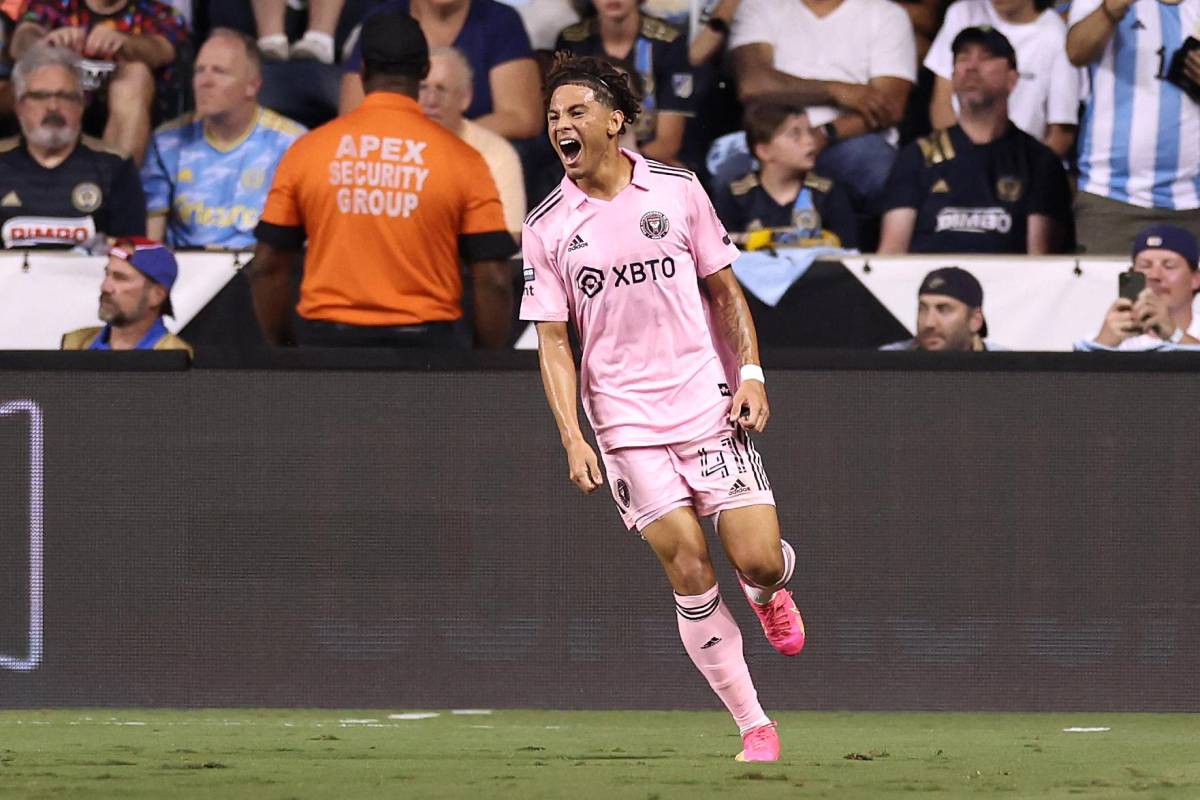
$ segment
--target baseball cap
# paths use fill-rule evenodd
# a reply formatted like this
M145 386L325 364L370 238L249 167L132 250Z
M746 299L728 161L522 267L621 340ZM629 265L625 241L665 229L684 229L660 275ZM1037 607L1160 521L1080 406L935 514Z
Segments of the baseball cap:
M427 40L416 20L403 11L393 10L371 15L364 20L361 36L363 65L373 72L407 75L422 78L429 72L429 50Z
M977 279L969 272L961 268L952 266L933 270L926 275L918 290L918 295L933 294L949 296L962 302L970 308L983 308L983 290ZM987 325L985 320L979 332L980 336L987 336Z
M126 261L149 279L163 286L169 292L161 310L164 315L174 316L170 296L170 292L178 276L178 267L176 259L170 250L159 242L142 237L132 237L118 240L109 250L109 255Z
M961 50L970 44L979 44L986 48L993 56L1006 58L1012 68L1016 69L1017 63L1015 51L1007 37L997 29L987 25L966 27L958 33L952 44L952 52L956 57Z
M1131 254L1134 259L1143 251L1149 249L1164 249L1178 253L1186 260L1192 270L1198 270L1198 245L1196 237L1190 232L1180 227L1168 224L1154 224L1139 232L1134 241Z

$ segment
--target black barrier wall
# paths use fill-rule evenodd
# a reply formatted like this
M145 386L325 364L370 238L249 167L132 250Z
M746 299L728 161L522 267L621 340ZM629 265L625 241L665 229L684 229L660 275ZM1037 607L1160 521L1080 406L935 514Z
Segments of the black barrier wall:
M671 594L647 545L623 530L607 493L584 498L567 482L564 461L536 372L259 372L93 373L0 371L0 402L33 400L44 420L44 651L31 671L0 667L0 705L257 705L369 707L717 707L677 640ZM779 500L784 530L799 554L795 593L808 622L809 646L796 660L780 657L766 645L727 568L719 572L725 596L743 626L752 670L767 708L1200 710L1200 631L1194 425L1197 381L1190 373L913 372L864 370L771 371L772 425L757 441ZM0 653L10 660L29 657L30 418L0 414Z

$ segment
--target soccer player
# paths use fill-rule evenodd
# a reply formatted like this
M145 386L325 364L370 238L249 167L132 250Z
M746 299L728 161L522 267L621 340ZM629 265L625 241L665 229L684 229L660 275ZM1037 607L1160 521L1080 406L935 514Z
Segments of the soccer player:
M618 139L641 111L625 76L607 62L589 57L560 56L547 78L547 116L550 140L567 173L561 183L527 218L523 227L525 283L521 317L537 323L543 384L566 451L571 480L587 494L605 482L595 452L584 439L576 412L577 375L568 338L567 321L574 322L582 348L580 380L584 405L599 444L614 502L626 526L639 531L658 557L674 590L678 626L686 651L734 717L745 745L739 761L776 761L780 747L775 725L761 709L744 657L740 630L721 599L699 516L717 515L717 532L770 642L782 653L795 656L805 644L804 626L790 592L784 589L796 563L793 549L781 539L770 484L748 432L764 430L769 414L753 321L729 264L738 256L694 173L647 159L618 146ZM720 353L742 365L729 376Z

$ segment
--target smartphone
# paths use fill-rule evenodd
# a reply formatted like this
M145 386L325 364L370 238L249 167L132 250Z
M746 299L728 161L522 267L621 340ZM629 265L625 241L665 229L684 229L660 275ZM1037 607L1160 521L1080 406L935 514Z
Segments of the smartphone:
M1145 273L1138 271L1130 270L1119 273L1118 281L1119 297L1135 301L1139 295L1146 287L1146 278Z

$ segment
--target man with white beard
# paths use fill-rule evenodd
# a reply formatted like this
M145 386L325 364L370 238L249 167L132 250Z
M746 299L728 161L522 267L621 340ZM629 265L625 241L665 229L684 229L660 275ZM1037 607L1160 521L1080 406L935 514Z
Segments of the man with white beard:
M80 78L79 56L69 49L37 44L25 53L12 72L21 135L0 141L0 237L5 248L41 246L85 246L100 236L145 236L145 201L136 167L130 159L106 149L99 141L80 134L85 98Z

